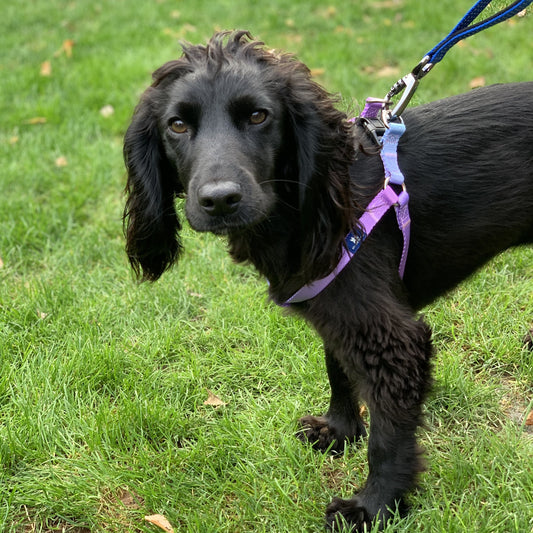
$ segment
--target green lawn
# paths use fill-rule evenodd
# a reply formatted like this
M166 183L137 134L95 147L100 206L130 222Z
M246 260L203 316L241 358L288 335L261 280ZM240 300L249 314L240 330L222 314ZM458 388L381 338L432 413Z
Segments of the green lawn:
M11 0L0 9L0 530L7 532L163 531L144 520L145 515L164 514L177 532L321 532L324 508L334 495L348 496L366 477L365 445L336 460L318 454L294 439L297 417L327 408L328 388L319 339L307 326L266 302L266 283L249 268L232 265L221 239L184 230L185 253L179 266L153 285L135 283L124 255L121 219L125 178L121 152L123 135L134 107L153 70L179 54L178 41L204 42L215 29L247 28L270 46L296 52L330 91L342 93L345 107L356 113L367 95L383 96L394 81L409 70L455 24L472 2L453 0L432 3L413 0L372 1L226 0ZM419 492L412 496L414 512L395 525L398 532L533 532L533 435L523 424L533 398L533 355L521 348L521 340L533 320L533 249L506 252L450 296L425 310L437 346L435 390L427 404L427 424L420 436L430 461ZM531 12L472 38L456 49L424 80L415 98L418 103L465 91L472 85L531 79L533 17ZM205 405L211 390L225 405Z

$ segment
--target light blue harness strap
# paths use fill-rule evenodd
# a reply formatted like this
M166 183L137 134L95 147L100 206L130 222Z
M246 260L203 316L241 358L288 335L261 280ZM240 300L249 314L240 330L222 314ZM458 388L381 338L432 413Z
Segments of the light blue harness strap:
M402 186L403 190L399 195L397 203L394 205L398 224L403 236L403 246L401 258L399 266L399 276L403 279L410 241L410 225L411 223L408 206L409 196L406 190L404 180L404 176L398 165L398 143L406 128L402 120L389 123L388 128L382 138L382 148L380 154L383 163L385 175L385 184L389 183Z
M382 149L380 153L383 163L385 171L385 179L391 183L397 185L404 185L404 177L398 165L398 158L397 149L399 140L405 131L405 124L401 121L397 122L390 122L389 127L384 134L382 140Z

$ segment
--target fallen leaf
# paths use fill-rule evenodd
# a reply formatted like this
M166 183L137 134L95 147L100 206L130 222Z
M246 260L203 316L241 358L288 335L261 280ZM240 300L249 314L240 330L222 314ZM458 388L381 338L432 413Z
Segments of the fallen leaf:
M113 115L114 114L114 110L113 106L109 105L104 105L100 110L100 114L105 118L107 118Z
M37 313L38 318L41 319L45 319L48 315L48 313L45 313L38 310Z
M533 426L533 411L530 411L527 417L526 418L525 425L528 426Z
M329 5L326 9L322 10L320 14L323 18L328 19L332 18L333 17L337 14L337 10L335 6Z
M18 143L19 139L19 137L17 136L11 136L8 141L10 145L14 145L14 144Z
M75 44L75 41L71 39L64 40L60 48L54 53L54 57L58 57L62 55L63 53L68 58L72 57L72 51Z
M526 16L527 10L528 9L525 9L521 11L516 15L521 18Z
M55 166L59 168L68 166L68 162L65 156L59 156L55 161Z
M473 78L470 82L468 86L472 89L483 87L485 86L486 82L485 77L483 76Z
M48 120L44 117L34 117L32 118L27 120L25 123L31 125L45 124L47 121Z
M4 263L1 257L0 258L0 268L1 270L4 266Z
M208 392L208 396L207 400L204 401L204 405L208 405L216 407L224 406L228 404L227 403L223 401L217 396L208 389L207 392Z
M156 515L144 516L144 520L157 526L165 531L169 533L173 533L173 529L171 525L164 515L157 514Z
M43 76L47 77L51 76L52 72L52 67L51 62L48 60L42 63L40 67L40 75Z
M181 12L177 10L172 10L170 14L171 18L175 19L179 19L181 16Z
M325 73L325 69L323 68L312 68L314 69L310 69L311 75L314 77L320 76L324 74Z

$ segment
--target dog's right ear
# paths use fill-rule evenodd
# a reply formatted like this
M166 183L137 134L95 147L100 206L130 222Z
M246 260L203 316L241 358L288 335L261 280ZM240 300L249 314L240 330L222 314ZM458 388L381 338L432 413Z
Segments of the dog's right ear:
M125 135L123 154L128 176L125 192L127 197L124 212L124 231L126 238L126 251L135 273L144 280L157 280L165 270L175 262L181 250L178 232L181 228L174 204L175 196L182 191L176 171L167 158L162 143L154 110L154 89L153 85L144 94L135 112L131 123Z

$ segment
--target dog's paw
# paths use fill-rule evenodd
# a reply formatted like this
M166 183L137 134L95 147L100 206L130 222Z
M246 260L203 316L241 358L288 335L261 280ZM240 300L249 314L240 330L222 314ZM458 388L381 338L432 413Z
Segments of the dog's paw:
M344 528L345 531L358 532L371 531L373 516L370 515L366 509L356 497L346 500L339 498L334 498L328 506L326 510L326 528L330 531L340 531Z
M389 498L372 496L363 490L356 494L350 499L333 498L333 499L326 509L326 528L330 531L349 531L353 533L368 532L377 527L380 532L384 528L394 516L396 511L400 518L405 516L410 508L403 498L396 500L390 502L390 505L384 502Z
M300 419L299 423L301 427L297 434L298 438L304 442L310 443L314 448L323 452L328 451L335 454L342 453L344 449L345 442L353 442L358 439L366 436L366 431L362 423L356 425L354 431L342 431L335 427L327 416L305 416Z

